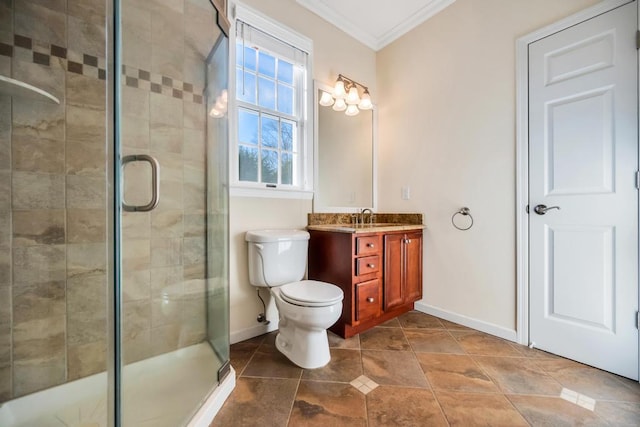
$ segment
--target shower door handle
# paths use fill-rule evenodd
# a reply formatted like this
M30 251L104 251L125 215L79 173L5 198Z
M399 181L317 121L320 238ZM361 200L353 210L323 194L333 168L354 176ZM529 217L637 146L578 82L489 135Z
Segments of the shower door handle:
M122 157L122 167L124 173L124 166L129 163L140 161L147 162L150 164L152 173L152 196L151 200L148 204L135 206L127 204L124 200L124 192L123 194L122 207L124 211L133 212L147 212L156 208L159 202L159 191L160 181L159 177L160 171L160 166L158 160L149 155L143 154L138 154L136 155L130 155Z

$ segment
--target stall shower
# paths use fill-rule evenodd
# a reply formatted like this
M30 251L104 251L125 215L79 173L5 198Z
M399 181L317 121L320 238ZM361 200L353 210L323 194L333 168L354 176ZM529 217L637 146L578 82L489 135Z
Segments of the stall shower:
M223 3L204 0L1 0L0 5L0 426L124 425L137 426L186 425L229 372L227 124L225 109L228 66L228 37Z

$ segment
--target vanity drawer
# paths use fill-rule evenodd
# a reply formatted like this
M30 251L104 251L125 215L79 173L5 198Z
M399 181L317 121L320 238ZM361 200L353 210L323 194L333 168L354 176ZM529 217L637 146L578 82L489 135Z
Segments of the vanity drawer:
M361 321L376 317L379 315L381 307L380 296L380 282L377 278L370 281L359 283L355 285L356 306L355 321Z
M356 255L365 255L370 254L379 253L380 249L379 238L378 236L366 236L362 237L356 237Z
M369 256L356 259L356 276L359 276L372 273L379 271L380 267L380 255L372 255L374 256Z

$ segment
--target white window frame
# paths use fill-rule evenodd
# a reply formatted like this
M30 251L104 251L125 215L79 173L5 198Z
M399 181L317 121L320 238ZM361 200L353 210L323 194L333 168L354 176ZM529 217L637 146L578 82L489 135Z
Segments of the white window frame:
M234 37L230 40L229 83L229 121L230 133L229 137L230 145L229 153L230 191L230 196L245 197L281 198L311 200L313 196L313 153L314 124L313 103L313 44L312 40L277 22L263 14L241 3L236 3L230 8L232 15L232 28L229 33ZM243 105L236 100L236 49L236 25L239 20L267 34L307 53L307 65L306 72L301 89L303 93L302 118L300 123L299 134L300 139L298 150L299 162L301 170L292 172L298 175L299 187L281 186L270 188L263 183L248 182L239 180L239 165L238 159L239 153L237 128L238 106Z

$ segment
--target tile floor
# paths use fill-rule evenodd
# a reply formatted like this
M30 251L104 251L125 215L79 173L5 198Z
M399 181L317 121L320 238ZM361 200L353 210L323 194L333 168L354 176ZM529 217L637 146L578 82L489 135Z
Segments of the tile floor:
M437 318L417 312L411 312L346 341L330 333L332 361L326 367L315 370L304 370L292 364L274 348L275 332L231 346L231 362L238 374L236 388L211 425L216 426L448 426L527 426L572 426L576 425L603 426L640 426L640 384L563 358L522 346Z

